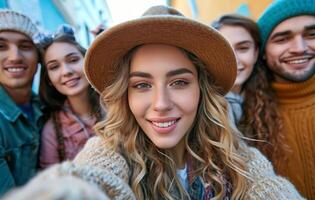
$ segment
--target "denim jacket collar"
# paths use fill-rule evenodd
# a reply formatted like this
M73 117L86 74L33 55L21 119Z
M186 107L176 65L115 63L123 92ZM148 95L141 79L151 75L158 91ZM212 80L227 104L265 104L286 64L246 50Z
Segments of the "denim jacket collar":
M0 113L9 121L13 122L17 120L20 115L25 115L12 99L1 85L0 86ZM33 106L34 116L35 122L37 122L39 118L40 118L42 114L40 101L37 95L35 95L32 91L31 101Z

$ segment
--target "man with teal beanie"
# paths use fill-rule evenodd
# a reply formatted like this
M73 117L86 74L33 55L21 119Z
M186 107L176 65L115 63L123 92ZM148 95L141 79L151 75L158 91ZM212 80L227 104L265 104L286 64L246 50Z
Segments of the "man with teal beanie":
M37 96L32 91L32 84L39 60L38 52L34 42L39 32L36 26L30 18L21 13L10 10L0 10L0 196L1 196L15 186L20 186L26 183L36 173L41 129L43 124L42 119L41 105Z
M279 174L288 178L307 199L315 199L315 94L315 78L314 74L315 70L315 0L276 0L265 10L258 20L261 37L261 59L264 65L273 95L273 100L278 109L282 127L279 136L269 136L272 137L284 137L283 143L274 143L271 145L283 146L285 150L281 152L276 156L271 156L272 161L276 169Z

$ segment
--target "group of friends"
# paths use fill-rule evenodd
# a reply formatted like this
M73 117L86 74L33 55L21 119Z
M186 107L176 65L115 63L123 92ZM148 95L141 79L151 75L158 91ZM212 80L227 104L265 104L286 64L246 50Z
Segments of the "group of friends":
M87 51L78 42L71 27L63 25L52 35L41 35L34 23L26 15L10 10L0 10L0 196L7 200L14 199L194 199L315 199L315 76L315 0L276 0L268 6L256 22L249 18L235 14L225 14L209 25L187 18L174 8L166 6L155 6L148 9L141 17L121 23L99 33ZM39 63L41 63L39 95L32 92L32 82Z

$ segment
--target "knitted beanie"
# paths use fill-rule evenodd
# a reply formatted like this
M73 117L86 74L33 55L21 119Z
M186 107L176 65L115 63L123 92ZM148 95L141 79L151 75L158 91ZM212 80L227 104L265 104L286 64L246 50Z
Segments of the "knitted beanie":
M315 0L274 0L271 4L262 14L259 18L257 22L260 30L261 40L261 45L260 49L262 53L264 52L266 43L271 33L275 27L283 21L289 18L301 15L315 15Z
M5 10L0 10L0 32L6 30L11 30L20 32L26 35L32 39L34 41L35 39L38 35L39 31L37 27L32 21L30 18L23 14L12 10L4 9Z

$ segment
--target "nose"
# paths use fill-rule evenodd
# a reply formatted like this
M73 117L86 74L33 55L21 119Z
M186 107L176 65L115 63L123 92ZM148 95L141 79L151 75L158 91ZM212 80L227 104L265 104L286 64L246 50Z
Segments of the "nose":
M156 88L156 90L154 94L153 101L153 109L158 112L166 112L171 110L173 105L173 103L170 96L169 92L167 88L161 86L161 87Z
M68 76L72 74L73 74L73 70L71 66L69 64L65 63L62 65L62 75L64 76Z
M298 35L300 36L297 36L293 39L291 44L290 45L290 51L291 53L295 53L299 54L304 53L307 51L307 45L305 40L302 36Z
M14 45L10 46L9 50L8 59L9 61L14 63L18 63L22 60L22 56L20 51L18 47Z

